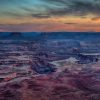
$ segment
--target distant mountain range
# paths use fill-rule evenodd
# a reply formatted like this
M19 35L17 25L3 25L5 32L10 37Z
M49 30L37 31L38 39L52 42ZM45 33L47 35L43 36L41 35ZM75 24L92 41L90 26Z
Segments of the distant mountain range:
M91 32L93 33L89 32L0 32L0 39L41 39L39 40L43 39L41 40L55 39L68 39L83 40L100 40L100 33L98 32Z

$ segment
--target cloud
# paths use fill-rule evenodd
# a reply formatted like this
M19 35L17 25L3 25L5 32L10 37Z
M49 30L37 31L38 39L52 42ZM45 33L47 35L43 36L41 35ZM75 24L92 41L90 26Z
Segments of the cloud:
M100 21L100 17L98 16L96 17L91 18L92 21Z
M74 25L78 25L78 23L73 23L69 22L71 23L65 23L63 24Z
M48 18L52 16L64 16L68 15L81 16L85 16L89 14L92 14L96 16L100 16L100 0L28 0L30 1L26 0L20 0L22 1L14 0L9 0L11 1L7 0L0 0L0 4L1 8L0 13L5 13L5 15L16 17L16 16L19 17L29 16L37 18Z
M90 14L99 15L100 17L100 0L43 0L46 2L51 4L52 6L52 4L56 6L52 8L53 7L48 6L47 11L48 9L48 12L52 15L59 15L57 16L62 15L67 15L65 14L70 15L84 16Z
M50 15L40 14L31 14L32 17L37 18L50 18L51 16Z

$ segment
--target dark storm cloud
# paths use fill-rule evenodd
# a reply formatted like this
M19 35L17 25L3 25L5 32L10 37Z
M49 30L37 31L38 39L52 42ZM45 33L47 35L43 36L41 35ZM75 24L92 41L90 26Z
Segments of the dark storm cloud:
M54 5L57 7L50 7L49 5L47 9L50 14L55 15L67 15L65 14L74 15L83 16L89 14L99 15L100 17L100 0L43 0L46 2L52 4L50 5Z

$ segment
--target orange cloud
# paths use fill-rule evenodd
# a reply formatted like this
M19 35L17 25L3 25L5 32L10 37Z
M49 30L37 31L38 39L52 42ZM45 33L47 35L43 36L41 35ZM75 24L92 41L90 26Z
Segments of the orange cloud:
M94 16L86 16L85 18L81 17L69 16L64 16L62 17L56 17L44 18L38 19L40 18L26 17L25 17L22 19L7 18L6 20L0 19L1 24L0 27L0 31L45 31L47 32L50 31L48 32L53 31L100 31L100 22L98 21L91 20L91 18Z

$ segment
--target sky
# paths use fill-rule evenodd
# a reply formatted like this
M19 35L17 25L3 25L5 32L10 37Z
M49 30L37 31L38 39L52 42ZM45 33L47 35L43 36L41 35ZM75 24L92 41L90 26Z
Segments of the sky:
M79 32L77 31L86 32L100 32L100 0L0 0L0 31L5 31L18 32L28 32L32 31L45 32L57 32L61 31L66 32L64 31Z

